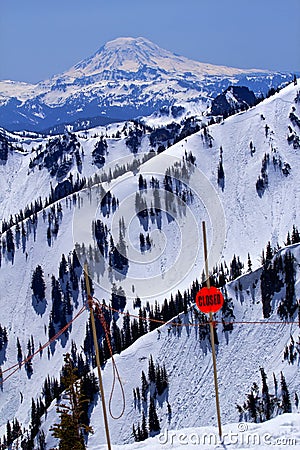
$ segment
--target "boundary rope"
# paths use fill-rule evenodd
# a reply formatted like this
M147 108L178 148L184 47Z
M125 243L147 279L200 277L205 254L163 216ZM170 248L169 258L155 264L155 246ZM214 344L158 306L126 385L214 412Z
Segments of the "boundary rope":
M167 321L141 316L118 310L99 301L96 297L92 297L94 301L97 316L104 329L107 343L112 360L113 368L113 383L112 392L114 392L116 377L120 384L123 396L124 394L120 376L114 359L109 337L110 333L107 327L106 321L100 308L104 308L110 311L126 316L147 322L151 322L163 325L169 325L173 327L192 327L209 326L209 319L207 322L189 323L176 322L176 318L173 318ZM59 338L86 309L87 305L85 304L71 320L49 340L33 353L23 360L2 371L2 380L0 377L0 385L1 385L24 365L34 357L46 348L53 342ZM235 321L213 320L214 325L220 324L227 325L236 325L240 324L245 325L296 325L300 325L300 321L276 321L274 320L270 321L266 320L256 321ZM111 393L109 408L112 418L115 418L111 412L111 401L112 393ZM14 370L4 378L3 379L3 374L11 371ZM193 305L188 309L191 310L195 306Z
M205 326L209 325L209 321L201 323L178 323L174 321L175 319L173 318L167 321L165 321L158 319L146 318L138 315L130 314L126 312L118 310L109 306L104 303L101 303L101 306L113 312L135 318L140 320L158 323L162 325L167 325L169 324L173 326L181 327L185 327L189 326L194 327ZM234 321L214 320L213 322L216 324L232 325L237 324L253 324L257 325L258 324L262 325L277 324L289 325L290 324L299 324L300 325L299 321L269 321L265 320L259 321ZM193 306L188 309L194 308L194 304ZM182 314L181 312L177 315Z
M37 350L32 354L23 360L6 369L2 371L2 375L3 374L14 369L13 371L4 378L1 380L0 378L0 384L3 383L23 366L35 356L46 348L53 342L59 338L61 334L65 332L71 325L86 309L86 305L84 305L76 315L60 330L49 340Z

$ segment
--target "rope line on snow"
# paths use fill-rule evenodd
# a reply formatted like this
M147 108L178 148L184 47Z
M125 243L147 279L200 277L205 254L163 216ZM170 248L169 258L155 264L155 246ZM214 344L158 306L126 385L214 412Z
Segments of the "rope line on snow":
M109 398L109 412L111 417L116 420L120 419L123 415L125 411L126 403L125 394L123 386L119 372L114 357L113 351L111 345L110 332L107 325L104 315L101 308L102 305L96 297L92 298L97 301L97 304L94 300L94 304L96 309L96 314L104 330L106 340L110 354L112 362L113 372L113 382ZM117 379L121 389L122 399L122 407L121 412L118 416L114 416L112 412L112 400L115 388L116 380Z
M32 354L23 360L6 369L2 371L2 375L3 374L12 370L13 368L14 370L4 378L1 381L2 384L10 377L16 372L24 365L28 362L35 356L49 346L53 342L59 338L72 324L86 309L86 305L84 305L76 315L61 329L49 340L37 350Z

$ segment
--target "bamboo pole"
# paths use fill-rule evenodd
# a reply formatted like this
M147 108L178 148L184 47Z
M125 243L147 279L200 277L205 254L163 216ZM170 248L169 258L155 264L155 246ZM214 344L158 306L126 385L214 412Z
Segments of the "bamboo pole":
M96 363L97 367L99 381L99 385L101 397L103 413L104 421L108 450L111 450L111 445L109 429L105 400L103 385L101 371L99 352L95 322L93 307L92 303L92 299L88 274L88 267L86 262L84 266L85 281L87 293L88 301L88 307L89 307L91 323L92 327L93 339L95 350Z
M222 442L222 435L221 418L219 400L218 384L217 373L216 356L215 349L214 330L213 323L213 317L212 312L209 313L210 327L210 332L212 351L213 362L214 378L214 382L216 401L217 419L218 423L219 437ZM206 228L205 221L202 221L203 240L204 244L204 256L205 262L206 282L206 286L209 290L210 286L209 271L208 260L207 247Z

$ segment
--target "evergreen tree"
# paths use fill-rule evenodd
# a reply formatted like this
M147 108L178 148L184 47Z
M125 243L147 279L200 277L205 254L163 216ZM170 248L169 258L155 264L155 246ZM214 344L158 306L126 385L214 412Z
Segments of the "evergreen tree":
M68 264L66 258L64 254L62 254L62 256L59 268L59 278L63 281L66 274L67 274L68 270Z
M265 416L265 420L269 420L271 416L271 408L269 391L267 383L267 377L263 368L261 367L260 369L262 381L262 401L263 411Z
M266 248L265 264L270 264L273 257L273 250L271 246L270 242L269 240Z
M35 402L33 398L32 397L31 408L31 437L33 437L37 434L40 424L40 417L38 416L36 403Z
M274 372L273 375L274 387L275 397L277 397L278 393L278 383Z
M15 250L14 240L12 230L10 228L7 230L6 237L6 244L7 252L10 253L14 254Z
M225 175L222 162L222 159L220 159L218 167L217 181L219 186L220 186L223 192L225 185Z
M138 182L139 188L139 190L142 190L144 187L144 180L142 174L140 174Z
M156 410L155 405L154 399L151 397L150 398L149 413L148 420L148 424L150 437L156 434L160 431L160 426Z
M233 280L240 276L242 273L243 265L240 260L238 256L237 258L235 254L230 265L230 279Z
M32 277L31 288L33 292L33 295L36 297L37 301L41 301L46 298L45 297L45 287L46 289L44 278L44 273L42 268L39 264L34 271Z
M61 320L62 306L62 296L60 286L59 287L59 282L56 280L54 276L52 276L52 317L54 324L59 324Z
M126 266L128 266L126 243L122 232L120 228L119 233L119 241L116 246L117 253L116 251L115 254L115 267L118 269L122 269Z
M147 322L143 319L146 319L146 315L145 308L143 312L141 308L139 310L139 317L138 330L139 337L142 336L147 333Z
M247 401L246 405L251 417L255 423L256 421L257 423L257 412L258 414L257 400L258 386L254 383L250 393L247 396Z
M279 305L277 310L279 315L282 319L286 319L293 316L297 308L297 302L295 298L295 271L294 262L295 258L291 252L287 252L284 256L284 273L285 277L286 293L285 297Z
M27 359L28 359L25 364L25 368L27 373L28 378L30 379L32 375L33 371L32 360L31 356L33 352L30 341L29 339L27 346L28 353L27 354Z
M17 359L19 363L20 364L23 358L22 353L22 351L20 343L19 338L17 338Z
M252 264L249 252L248 254L248 272L252 272Z
M146 418L143 410L142 414L142 418L141 433L141 439L139 440L144 440L148 438L148 432L146 422Z
M150 354L149 362L148 367L148 377L149 381L154 383L156 381L155 368L152 355Z
M160 193L159 189L155 188L153 192L154 201L154 205L155 213L158 214L161 210L161 206Z
M140 241L140 248L142 252L145 246L145 238L143 233L140 233L139 237Z
M296 225L293 225L292 236L292 244L299 243L300 241L300 234L298 230L295 226Z
M89 406L90 403L95 401L95 398L98 394L99 390L98 381L94 373L93 372L89 373L86 373L82 376L80 390L81 388L81 394L84 398L88 400L83 403L82 408L81 423L88 427L90 423ZM78 368L78 372L80 372L79 370Z
M283 412L284 413L288 413L292 411L290 397L285 378L281 370L281 394L282 400L281 405Z
M146 402L147 400L147 393L149 385L146 377L144 371L142 371L142 377L141 375L142 384L142 388L141 392L142 396L142 400Z
M1 326L1 323L0 326L0 351L6 348L8 341L7 333L7 329L6 328Z
M10 447L11 443L12 445L13 439L12 434L11 425L9 421L7 421L6 428L6 437L7 447Z
M65 354L65 364L63 368L63 374L61 378L61 382L65 388L65 396L66 403L60 403L56 409L60 416L60 422L54 425L51 429L53 436L59 440L59 450L68 450L72 449L77 450L83 450L86 448L83 436L83 431L90 432L91 428L83 424L82 425L83 405L86 400L83 397L81 389L81 385L79 382L71 359L70 354Z
M121 353L122 349L122 342L121 333L119 328L116 322L116 320L113 320L112 327L112 340L113 352L118 354Z

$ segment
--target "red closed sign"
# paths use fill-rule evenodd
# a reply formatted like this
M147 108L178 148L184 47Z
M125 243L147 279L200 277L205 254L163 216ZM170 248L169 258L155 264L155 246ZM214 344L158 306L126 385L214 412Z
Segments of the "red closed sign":
M214 313L218 311L223 306L224 300L223 296L220 290L214 287L207 288L203 287L196 295L196 304L200 311L204 313Z

